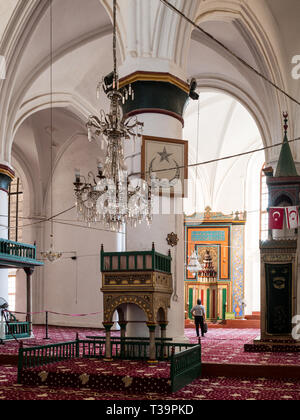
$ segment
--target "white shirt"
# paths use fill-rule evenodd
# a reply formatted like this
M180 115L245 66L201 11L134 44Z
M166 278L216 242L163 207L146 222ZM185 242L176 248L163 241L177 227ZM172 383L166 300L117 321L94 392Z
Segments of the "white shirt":
M193 307L191 311L192 315L194 313L195 316L200 316L204 317L205 315L205 310L204 306L200 305L197 305Z

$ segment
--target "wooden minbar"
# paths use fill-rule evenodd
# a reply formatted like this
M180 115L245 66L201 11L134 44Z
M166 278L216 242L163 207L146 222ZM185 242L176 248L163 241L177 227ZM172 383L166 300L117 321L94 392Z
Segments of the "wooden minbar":
M142 309L146 315L146 323L149 330L150 348L149 360L155 361L155 332L156 326L160 326L162 336L165 336L168 323L168 308L170 308L171 297L173 292L173 283L171 271L171 254L165 255L156 252L154 244L151 251L122 252L104 252L104 248L102 244L101 253L102 290L103 294L104 320L103 324L106 330L107 349L108 349L106 357L109 360L111 356L110 351L110 331L113 325L113 316L116 310L119 316L119 323L122 329L121 333L125 335L127 321L124 316L124 305L135 305Z

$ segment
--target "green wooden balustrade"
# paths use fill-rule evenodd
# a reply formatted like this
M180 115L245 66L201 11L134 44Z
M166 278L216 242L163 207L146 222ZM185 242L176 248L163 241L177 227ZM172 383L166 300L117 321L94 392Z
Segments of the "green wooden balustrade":
M171 386L172 392L176 392L185 386L201 376L201 344L176 354L174 352L171 357L171 370L170 374L171 378Z
M154 248L150 251L119 252L105 252L102 248L101 253L101 272L140 271L158 271L166 273L171 274L171 263L172 259L171 255L164 255L156 252Z
M45 346L26 348L21 347L19 350L18 373L18 381L20 384L21 378L21 374L24 369L39 367L49 364L81 357L86 358L105 358L105 339L98 338L91 340L76 340L72 342L58 343ZM171 361L171 374L172 392L176 390L190 382L200 375L201 371L201 346L192 344L182 343L176 343L156 341L156 360ZM133 341L121 339L111 341L112 355L113 359L138 360L149 360L149 341Z
M25 244L17 242L15 242L3 239L0 239L0 258L9 257L10 259L18 261L18 260L25 261L35 261L36 263L36 247L33 245Z
M134 341L148 341L149 339L149 337L111 337L111 340L117 340ZM105 336L86 336L87 339L96 340L105 340ZM171 341L174 339L170 338L166 338L156 337L155 340L158 341L163 341L163 342L167 341Z
M77 358L79 357L79 343L77 340L73 342L58 343L45 346L41 346L29 348L19 348L18 369L18 383L20 379L20 373L25 369L38 367L57 362Z

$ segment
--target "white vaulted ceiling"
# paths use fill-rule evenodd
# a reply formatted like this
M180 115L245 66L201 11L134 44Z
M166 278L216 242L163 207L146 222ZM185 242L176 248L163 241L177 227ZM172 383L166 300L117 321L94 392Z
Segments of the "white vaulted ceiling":
M185 121L184 138L189 140L189 164L205 162L257 149L262 147L262 139L256 123L246 108L233 97L217 91L200 91L200 107L196 102L190 102L185 114ZM203 165L199 166L197 170L190 168L190 176L193 180L193 184L189 190L189 199L186 203L186 212L190 214L204 211L205 207L209 206L215 211L222 211L229 214L233 211L244 211L246 207L245 198L245 187L248 175L248 164L252 158L261 160L260 168L265 160L262 152L255 155L249 155Z

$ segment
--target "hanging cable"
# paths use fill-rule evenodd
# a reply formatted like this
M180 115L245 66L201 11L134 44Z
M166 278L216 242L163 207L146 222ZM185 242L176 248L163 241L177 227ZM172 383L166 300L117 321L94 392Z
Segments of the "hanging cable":
M300 106L300 102L282 89L282 88L277 85L252 66L245 60L239 56L220 41L213 36L202 28L189 18L182 12L179 10L167 0L160 0L161 2L183 18L198 30L210 39L217 44L246 67L257 75L270 85L288 98L295 103Z
M224 157L210 160L196 163L193 164L183 165L177 167L169 168L167 169L168 171L189 168L196 167L214 163L231 159L248 155L260 152L271 149L277 147L282 146L282 142L273 145L267 146L266 146L246 152L242 152L237 154L225 156ZM145 176L150 173L150 171L147 171L143 172L137 172L131 175L140 175ZM297 138L287 141L289 143L300 141L300 137L297 137ZM157 173L166 171L166 169L161 169L157 169L155 172Z

